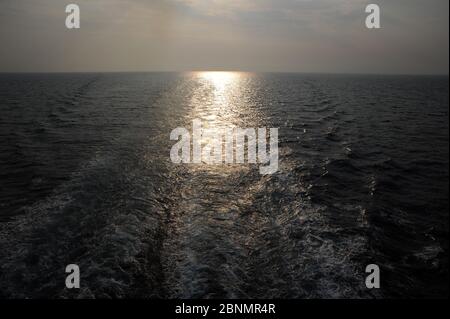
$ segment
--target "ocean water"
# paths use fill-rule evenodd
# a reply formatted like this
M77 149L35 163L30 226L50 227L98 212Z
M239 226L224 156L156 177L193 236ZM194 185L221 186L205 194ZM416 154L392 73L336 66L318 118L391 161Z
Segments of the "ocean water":
M1 74L0 82L0 298L365 298L448 297L449 98L447 77L221 73L124 73L120 74ZM254 165L175 165L170 160L170 132L177 127L190 127L194 117L213 125L247 127L279 127L279 172L262 176ZM78 263L81 271L81 290L65 289L65 266ZM381 289L367 290L365 267L373 262L381 268Z

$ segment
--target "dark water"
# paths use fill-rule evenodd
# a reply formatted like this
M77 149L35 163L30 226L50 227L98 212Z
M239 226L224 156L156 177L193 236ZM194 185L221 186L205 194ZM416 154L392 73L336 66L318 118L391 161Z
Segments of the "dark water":
M0 298L25 297L30 298L87 297L300 298L448 297L448 210L449 182L448 77L432 77L218 74L118 74L0 75ZM194 117L214 124L244 127L278 127L280 139L280 168L277 174L262 176L256 167L247 165L199 166L172 164L169 157L171 130L182 125L189 128ZM370 290L365 287L365 266L372 262L381 267L381 290ZM81 270L81 290L65 289L65 265L77 263Z

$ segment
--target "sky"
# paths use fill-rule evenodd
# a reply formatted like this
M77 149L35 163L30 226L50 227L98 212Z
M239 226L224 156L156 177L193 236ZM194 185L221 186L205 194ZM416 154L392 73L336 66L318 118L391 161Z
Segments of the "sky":
M81 72L213 70L271 72L379 73L398 74L449 74L449 0L182 0L0 0L0 72ZM65 25L65 6L71 3L79 4L81 12L81 28L69 30ZM370 3L377 3L381 9L381 29L367 29L365 7Z

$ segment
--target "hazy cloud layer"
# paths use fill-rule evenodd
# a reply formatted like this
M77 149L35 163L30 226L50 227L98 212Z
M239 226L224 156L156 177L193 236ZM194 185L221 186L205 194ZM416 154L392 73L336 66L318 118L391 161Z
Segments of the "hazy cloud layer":
M81 7L81 30L67 30L64 23L66 2L58 0L0 0L0 71L110 71L199 70L211 69L220 70L386 73L448 73L448 5L448 0L380 0L376 1L354 0L118 0L71 0ZM369 30L365 28L365 6L373 1L382 8L382 30Z

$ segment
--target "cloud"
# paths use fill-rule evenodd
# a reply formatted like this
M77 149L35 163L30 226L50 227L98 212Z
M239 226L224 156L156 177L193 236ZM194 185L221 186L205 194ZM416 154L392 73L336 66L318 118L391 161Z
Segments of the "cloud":
M81 29L73 32L64 28L65 3L58 0L0 0L0 71L28 70L71 71L116 71L210 69L238 69L266 71L425 73L448 73L448 0L376 0L382 9L382 30L370 31L364 27L366 0L139 0L76 0L81 8Z

